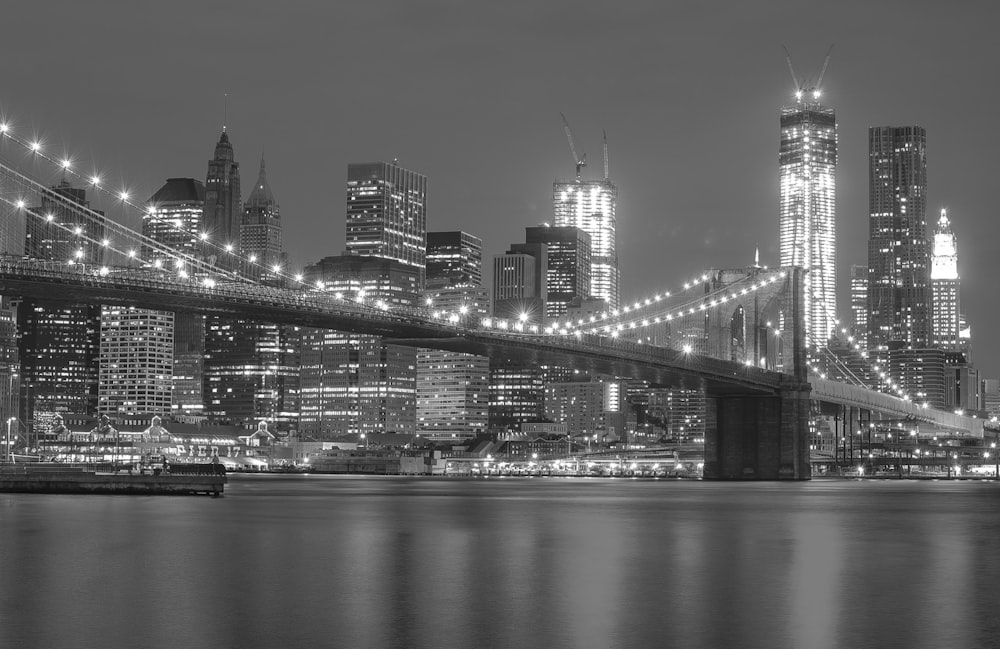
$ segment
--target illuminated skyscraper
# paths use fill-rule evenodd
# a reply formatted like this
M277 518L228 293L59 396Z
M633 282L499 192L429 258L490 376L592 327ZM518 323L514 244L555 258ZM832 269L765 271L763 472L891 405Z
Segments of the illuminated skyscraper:
M835 112L820 102L820 89L799 87L796 92L796 103L782 108L780 119L779 178L780 186L779 241L780 265L785 266L801 266L808 271L805 278L806 297L805 308L807 342L810 347L826 345L837 314L836 289L836 260L835 199L838 140Z
M396 163L372 163L350 164L348 168L347 198L346 246L349 253L392 259L419 269L422 287L426 252L426 201L427 177L401 167Z
M869 128L869 151L868 350L883 357L881 352L894 347L925 348L931 345L930 249L926 225L927 166L926 155L926 130L919 126Z
M282 249L282 231L280 210L267 181L264 161L262 157L258 178L243 208L243 214L240 226L240 252L247 264L246 271L249 276L256 278L275 276L284 264L284 257Z
M216 257L227 267L236 260L220 255L220 246L232 246L236 249L239 243L241 217L242 211L240 207L241 196L239 166L234 157L234 152L227 133L224 129L215 148L213 159L209 161L205 187L205 198L203 226L210 239L205 254L209 257Z
M174 251L189 255L197 255L200 251L200 243L199 236L204 229L203 216L205 201L205 187L200 181L189 178L170 178L148 201L142 217L142 231L144 236L150 238ZM166 265L174 259L171 255L154 250L151 246L143 246L142 259L149 261L159 260Z
M590 235L576 227L561 227L540 226L526 228L526 244L545 244L547 251L547 262L545 276L546 288L545 319L555 319L566 314L570 303L580 303L589 295L591 279L591 256Z
M957 350L959 346L960 322L960 279L958 271L957 241L945 209L942 209L940 218L934 231L931 270L933 345L951 350Z
M426 259L426 289L451 288L462 286L473 286L478 287L482 285L482 239L464 231L446 231L444 232L427 232Z
M174 314L170 312L114 306L103 306L101 313L100 336L100 363L98 389L98 413L116 417L143 415L169 415L171 410L171 391L173 364L173 340Z
M571 182L556 182L553 187L554 221L556 226L574 226L590 235L591 251L590 296L606 300L610 309L618 309L620 302L620 275L616 245L616 208L618 189L606 176L603 180L585 180L577 179Z

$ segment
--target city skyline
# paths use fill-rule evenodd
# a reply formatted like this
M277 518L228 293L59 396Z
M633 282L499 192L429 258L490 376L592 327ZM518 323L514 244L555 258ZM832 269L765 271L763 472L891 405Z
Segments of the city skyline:
M599 160L602 128L608 131L611 177L619 188L617 225L623 296L626 300L673 287L708 266L750 264L758 242L763 264L778 264L778 111L794 97L781 45L786 44L801 75L817 72L829 43L837 43L824 81L825 101L837 111L840 143L837 206L839 316L846 319L850 266L867 261L867 126L917 123L928 131L928 213L947 207L958 239L965 309L973 329L974 359L988 377L999 373L1000 345L986 337L1000 310L991 300L988 278L991 242L1000 237L988 190L994 134L973 131L969 125L984 122L996 90L980 81L987 77L986 28L972 13L929 7L915 17L899 4L871 8L848 4L818 26L815 11L781 12L782 3L752 9L729 6L720 18L709 7L678 10L634 3L610 12L583 5L571 14L558 4L540 8L529 20L512 7L465 8L452 5L302 8L283 17L240 22L243 32L214 43L226 11L214 6L187 37L189 46L168 56L138 44L168 37L178 24L156 9L134 31L120 26L141 17L124 7L118 16L63 6L68 31L35 8L13 7L9 18L26 28L11 35L13 48L43 26L54 42L49 51L23 41L37 61L31 71L12 69L0 109L18 132L38 134L55 151L67 151L85 168L95 163L110 182L125 178L136 196L150 196L169 177L199 177L225 122L239 163L253 170L264 153L270 182L281 199L287 251L297 267L343 252L342 189L348 161L393 160L428 177L428 230L465 230L483 239L485 260L502 251L524 228L551 220L551 183L574 172L558 113L571 119L578 148ZM403 53L415 71L386 88L349 74L359 40L350 32L379 20L399 42L371 64L376 72L390 71ZM43 80L65 68L67 52L84 46L99 74L71 78L57 89ZM875 26L890 16L910 35L905 42L886 40ZM265 30L277 34L275 47L259 52L245 36ZM211 53L222 47L233 47L236 58L225 56L228 77L221 83ZM176 78L194 85L182 96L169 84L143 84L143 77ZM272 96L259 94L260 76L273 80ZM190 80L186 69L207 68L202 80ZM346 101L338 92L346 86L362 101ZM600 178L597 163L583 177ZM402 29L433 38L402 37Z

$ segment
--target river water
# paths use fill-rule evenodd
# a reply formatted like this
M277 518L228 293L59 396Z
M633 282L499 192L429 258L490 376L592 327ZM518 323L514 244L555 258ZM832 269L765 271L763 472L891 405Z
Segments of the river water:
M343 476L232 476L224 498L0 494L0 647L675 647L1000 647L1000 485L993 482L903 481L815 481L803 483L720 483L660 480L531 478L453 479Z

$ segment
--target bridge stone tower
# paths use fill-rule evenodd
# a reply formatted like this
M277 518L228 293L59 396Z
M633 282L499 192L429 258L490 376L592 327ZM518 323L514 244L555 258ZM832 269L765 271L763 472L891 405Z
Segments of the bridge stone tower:
M807 380L804 275L803 268L793 267L774 271L761 270L760 279L768 279L767 274L784 270L787 276L761 290L742 296L725 309L707 316L706 330L709 355L768 367L786 373L775 395L762 395L707 389L704 478L716 480L805 480L811 477L808 437L810 408L810 386ZM705 288L709 291L718 290L731 281L746 277L746 268L735 271L717 271Z

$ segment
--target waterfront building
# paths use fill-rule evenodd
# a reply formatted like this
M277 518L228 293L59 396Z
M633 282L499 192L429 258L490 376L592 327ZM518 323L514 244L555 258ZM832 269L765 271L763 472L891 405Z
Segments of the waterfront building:
M179 253L196 257L201 251L200 233L204 230L203 221L203 214L205 207L205 188L203 182L190 178L169 178L164 185L153 194L147 202L142 217L142 234L165 247L167 251L144 243L141 253L142 259L149 262L159 262L164 265L173 264L174 256L169 253Z
M869 152L868 349L879 356L897 344L915 349L928 347L932 341L930 268L930 250L925 219L927 188L926 131L920 126L869 127Z
M427 177L404 168L395 161L391 164L383 162L349 164L348 169L347 195L346 240L347 251L354 254L392 259L420 270L419 287L423 287L426 250L426 203Z
M56 414L94 417L97 412L101 305L71 304L31 299L19 299L16 303L19 342L18 349L21 365L20 408L19 419L33 431L47 430Z
M98 414L113 417L126 417L142 415L168 415L171 410L171 388L173 361L173 336L174 314L170 312L115 306L105 306L101 308L99 355L98 400Z
M171 410L174 417L181 420L199 419L205 416L204 384L206 320L206 315L189 312L175 312L174 317L174 339Z
M489 427L491 431L518 430L522 422L543 420L545 414L544 373L542 368L517 363L502 359L491 359L489 386Z
M242 210L240 205L241 195L239 164L235 161L233 148L225 127L215 148L213 158L209 161L205 185L205 200L202 223L207 238L204 249L205 257L225 268L232 269L238 257L227 255L226 250L238 251Z
M235 425L245 429L255 428L262 420L268 422L274 430L284 431L296 427L298 414L299 348L299 328L289 325L282 325L241 318L208 316L206 325L203 393L205 412L213 421Z
M571 182L556 182L553 186L554 225L562 227L573 226L585 232L590 236L591 260L589 297L605 300L609 308L616 309L620 306L620 274L616 243L616 209L618 194L617 188L606 175L603 180L583 180L579 178Z
M430 290L448 287L469 286L478 287L482 285L482 239L463 231L446 231L444 232L427 232L426 257L426 288Z
M489 390L489 359L483 356L423 348L417 351L416 415L418 434L427 439L437 441L458 441L485 433L488 423ZM485 288L465 284L465 278L461 275L451 275L459 283L454 286L425 291L425 306L433 312L453 314L468 323L475 323L489 314L489 295ZM440 284L428 272L428 285Z
M934 346L949 350L958 350L960 343L960 335L963 327L960 306L960 279L958 269L957 241L945 209L941 209L941 214L934 231L931 266L932 320L932 337Z
M282 230L280 209L267 180L264 160L262 157L258 179L243 206L243 213L239 233L240 251L243 261L245 274L254 279L276 280L278 274L287 263L282 248Z
M609 424L608 413L619 412L620 384L613 381L588 381L586 382L561 382L545 383L544 407L545 417L557 423L565 424L571 437L590 437L599 431L606 432Z
M540 244L546 246L546 263L545 276L546 290L545 315L547 320L556 319L566 315L571 304L577 304L589 296L591 285L591 252L590 237L585 231L573 226L556 227L548 226L526 227L525 243L529 245Z
M300 409L300 434L326 441L340 435L385 432L414 434L416 430L416 348L384 343L382 337L314 328L303 328L301 332ZM419 285L423 269L394 259L351 254L325 258L304 269L305 283L320 286L333 298L388 306L415 306L420 299Z
M700 390L678 389L652 389L649 396L649 417L652 423L664 429L668 440L689 443L703 443L705 435L706 399L704 392Z
M812 348L825 347L837 317L836 282L836 171L838 152L838 138L835 111L820 102L820 92L818 88L796 88L796 103L782 107L780 117L779 179L779 254L781 266L800 266L808 271L805 277L806 302L805 309L807 344Z

